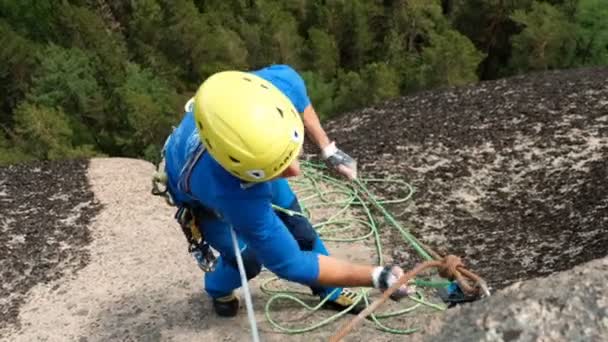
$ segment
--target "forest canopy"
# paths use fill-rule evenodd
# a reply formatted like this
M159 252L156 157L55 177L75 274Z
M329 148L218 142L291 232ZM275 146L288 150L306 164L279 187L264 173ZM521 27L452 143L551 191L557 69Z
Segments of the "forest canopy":
M608 64L608 1L602 0L183 0L61 0L0 0L0 90L0 164L36 159L40 160L105 155L155 159L165 138L183 114L183 106L204 79L215 72L228 69L251 70L278 63L288 63L303 74L312 102L322 119L422 89L466 84L540 70L561 69Z

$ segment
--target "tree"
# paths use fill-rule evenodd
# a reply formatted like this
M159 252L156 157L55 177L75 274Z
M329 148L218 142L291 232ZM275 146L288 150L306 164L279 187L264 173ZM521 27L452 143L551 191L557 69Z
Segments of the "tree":
M401 91L409 91L439 85L458 85L472 82L477 80L476 70L484 55L478 51L469 39L451 28L448 21L442 14L442 9L438 1L413 0L406 2L393 2L392 7L392 25L384 41L385 50L389 64L399 76L399 83Z
M484 59L484 54L478 51L469 39L454 30L447 30L440 34L431 33L431 45L425 48L422 53L424 66L424 82L426 86L455 85L462 85L477 81L477 77L476 70L479 64Z
M16 32L23 36L38 42L43 42L55 38L56 24L59 2L52 0L0 0L0 17L5 19Z
M339 51L335 40L333 36L322 30L313 27L308 31L309 41L309 54L308 59L310 63L310 67L325 77L330 78L335 76L339 62Z
M368 62L368 54L373 47L372 40L373 36L368 23L369 3L358 0L352 0L340 7L340 14L342 23L339 35L340 59L344 68L359 69Z
M366 102L366 98L362 96L367 88L359 74L353 71L349 71L339 70L338 75L336 93L334 103L335 103L336 113L349 111L363 106Z
M580 0L576 12L575 18L577 47L574 65L608 65L608 2L601 0Z
M363 94L365 94L366 99L366 103L372 104L395 97L399 94L399 83L400 79L394 68L385 63L375 62L367 65L362 69L360 74L364 85L365 85Z
M168 26L163 46L166 54L170 59L181 61L184 70L190 82L195 86L211 74L221 70L230 68L239 69L247 67L247 51L245 44L236 32L219 24L213 13L200 14L192 2L183 0L171 2L165 5L165 11L168 11Z
M298 23L293 15L276 2L267 0L264 0L256 2L258 18L261 24L262 43L264 48L272 51L270 58L266 63L284 63L292 65L298 69L302 69L303 65L302 60L302 52L304 45L304 40L298 30Z
M101 17L86 7L73 6L64 1L59 9L60 15L60 30L62 39L58 39L59 45L74 47L86 51L92 56L96 58L94 65L97 76L100 83L104 84L104 88L112 89L124 81L124 65L128 58L127 49L124 40L120 34L107 29Z
M6 165L18 163L33 160L34 157L23 152L21 149L14 145L14 143L3 134L5 133L0 133L0 165Z
M181 68L169 59L162 51L163 42L165 38L164 31L157 29L164 25L165 13L157 0L140 0L136 2L132 2L132 12L130 20L127 20L127 42L129 46L129 51L133 56L131 60L145 67L157 71L157 75L169 81L177 90L186 90L187 87L182 80L185 76Z
M248 53L245 44L237 33L230 29L220 26L210 26L208 32L201 40L196 51L195 59L193 62L201 80L216 72L228 69L245 69L247 66L247 61Z
M321 119L328 118L335 114L335 106L334 102L335 92L335 80L330 78L330 81L326 81L324 77L318 73L309 71L301 73L306 84L309 97L317 112Z
M96 145L95 134L106 126L106 117L103 111L104 106L101 88L97 81L94 65L95 59L85 52L77 48L65 49L53 44L51 44L39 53L37 57L39 66L32 79L32 86L27 96L28 102L41 107L54 108L61 108L61 113L66 114L70 125L76 134L69 134L75 139L73 142L74 146L83 145Z
M247 65L252 69L257 69L266 65L271 61L275 60L272 49L266 48L265 43L268 41L264 38L263 25L261 24L251 23L241 19L239 23L238 32L244 43L247 51Z
M3 46L0 50L0 90L3 95L0 101L0 124L4 124L10 126L12 119L10 113L24 97L28 87L32 73L36 67L35 55L38 48L37 44L17 33L12 28L7 22L0 20L0 46Z
M510 65L514 70L521 72L527 70L544 70L565 67L570 65L572 57L575 51L575 27L569 22L564 14L548 3L540 2L534 2L530 10L516 10L512 16L513 20L523 26L523 30L512 38L513 50Z
M419 0L406 1L408 2L396 1L392 6L392 32L405 39L404 44L404 50L410 53L420 52L430 41L430 34L436 32L440 32L448 28L448 21L442 16L441 7L437 1Z
M93 156L92 146L81 146L75 149L71 144L73 133L69 123L69 118L60 108L54 109L46 106L27 103L22 103L15 111L16 132L18 136L17 146L38 159L55 159L86 156Z
M126 126L118 133L118 141L122 146L122 153L131 156L143 155L146 150L149 158L157 157L164 140L170 132L171 125L176 124L179 118L176 108L178 104L178 99L176 95L165 81L156 77L150 70L144 69L135 64L128 64L127 69L127 76L124 84L117 91L121 99L121 109L126 115Z
M454 0L450 2L451 8L450 18L452 27L467 37L473 42L477 49L484 53L486 57L479 67L478 74L481 79L494 79L511 74L513 70L506 68L511 57L511 37L522 30L514 21L511 16L516 10L528 10L534 0Z

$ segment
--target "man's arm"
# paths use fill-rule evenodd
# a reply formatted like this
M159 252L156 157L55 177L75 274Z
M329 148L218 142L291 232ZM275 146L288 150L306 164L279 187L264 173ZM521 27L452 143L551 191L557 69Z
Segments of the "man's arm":
M349 179L355 179L357 176L357 166L355 160L341 150L337 148L335 142L330 141L326 133L322 127L319 119L311 103L305 109L303 113L303 120L306 131L307 134L320 149L322 158L334 169Z
M320 151L321 151L331 143L326 133L322 127L318 116L311 103L305 109L303 113L303 118L304 126L308 135L318 147Z
M404 273L400 267L383 267L368 265L356 264L329 256L321 255L311 251L302 251L293 237L280 219L276 216L269 203L262 200L248 199L220 199L220 204L224 207L222 212L243 240L255 253L257 258L266 267L281 278L307 285L350 286L374 287L384 290L392 285ZM398 295L407 295L408 289L404 286Z

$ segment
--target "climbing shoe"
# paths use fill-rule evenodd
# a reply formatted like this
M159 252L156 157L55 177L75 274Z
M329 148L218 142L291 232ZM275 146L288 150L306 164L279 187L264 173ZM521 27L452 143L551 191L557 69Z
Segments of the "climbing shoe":
M343 289L339 296L334 300L329 300L324 303L323 307L330 310L341 311L349 309L356 301L357 303L347 312L350 314L356 315L363 311L366 307L365 303L360 294L347 289Z
M233 317L237 315L239 307L239 300L237 296L232 294L226 296L213 299L213 306L215 311L219 316L224 317Z

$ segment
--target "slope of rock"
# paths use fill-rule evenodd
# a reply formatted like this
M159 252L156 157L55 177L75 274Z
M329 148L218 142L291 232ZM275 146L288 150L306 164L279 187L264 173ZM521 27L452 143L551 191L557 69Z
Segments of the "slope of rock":
M88 185L86 174L89 161L83 160L60 162L46 162L0 167L0 271L2 282L0 289L0 329L17 323L18 309L30 289L38 284L44 284L72 274L86 265L89 259L89 253L86 247L91 240L89 228L90 221L100 209Z
M442 342L499 341L608 341L608 294L606 283L608 276L608 257L583 264L567 271L553 274L545 278L540 278L516 283L482 302L450 310L445 316L438 319L428 326L424 335L419 337L424 341Z
M342 148L358 159L363 175L397 175L411 182L417 189L413 205L394 207L393 212L401 213L400 220L409 222L415 235L441 251L464 256L468 264L488 279L494 287L502 287L516 281L571 268L580 263L604 256L608 253L608 120L608 67L534 74L478 84L472 86L423 92L340 117L327 125L330 134ZM394 193L400 189L376 189L384 193Z
M413 201L391 207L419 238L442 251L464 256L470 266L497 287L563 270L608 254L608 68L602 68L538 74L417 94L344 116L326 125L341 147L359 159L363 175L397 175L411 182L418 189ZM184 242L172 218L174 210L149 194L149 177L154 167L147 162L125 159L98 159L90 161L72 161L0 167L0 274L0 339L10 341L195 340L243 341L250 337L244 309L236 320L222 320L211 314L211 303L202 293L200 274L184 249ZM453 310L432 322L425 335L413 335L414 339L463 340L534 340L537 335L549 340L605 340L608 317L605 281L608 277L605 258L550 277L515 284L483 301ZM273 332L263 316L265 298L255 280L252 284L257 315L265 341L324 340L338 328L340 321L308 334L289 336ZM349 340L391 341L395 336L379 332L366 323L349 336ZM369 261L369 246L348 247L334 244L329 250L345 258ZM317 316L300 319L302 312L287 305L277 313L295 324L324 318ZM406 252L400 237L385 236L388 248ZM395 186L373 189L383 196L402 192ZM411 253L396 254L407 266L414 261ZM399 327L420 317L397 317Z

